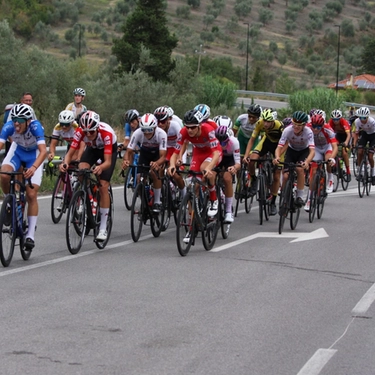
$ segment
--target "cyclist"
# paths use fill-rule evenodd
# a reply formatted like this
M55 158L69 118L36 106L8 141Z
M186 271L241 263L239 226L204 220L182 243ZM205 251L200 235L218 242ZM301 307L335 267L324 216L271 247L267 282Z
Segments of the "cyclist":
M86 106L82 104L82 103L85 98L86 93L84 89L82 88L76 88L73 92L74 96L74 100L73 102L68 104L65 109L73 111L75 120L79 123L80 116L85 112L87 111L87 110Z
M59 123L55 126L51 137L51 141L49 149L48 160L50 161L54 159L57 145L59 140L63 139L68 145L68 151L73 140L74 134L79 125L75 121L73 112L69 110L63 110L59 115ZM79 160L78 151L76 155L76 160Z
M139 127L133 134L123 159L122 169L126 169L133 162L134 154L134 150L139 147L140 151L138 165L149 165L152 173L150 174L153 184L154 197L153 212L160 212L162 208L161 203L161 192L162 182L159 176L159 172L162 168L165 162L167 145L167 135L165 131L157 126L158 122L157 118L152 113L146 113L140 118ZM138 167L138 172L142 171L142 167Z
M106 230L109 208L110 210L110 201L109 190L110 182L115 166L117 158L117 138L115 133L111 126L104 122L100 121L100 115L93 111L88 111L83 113L80 119L80 125L74 134L74 138L72 142L69 150L65 156L63 161L60 165L60 171L65 172L74 155L75 151L80 148L81 143L85 143L86 147L80 160L79 169L85 169L90 168L95 164L93 171L95 175L100 176L100 184L99 188L100 200L100 225L99 232L96 238L97 241L105 241L108 235ZM100 159L101 163L98 162Z
M125 148L126 149L130 141L131 135L139 126L139 117L140 119L139 112L135 109L130 109L125 113L125 117L124 132L125 135L123 143L119 145L119 150L117 151L120 151Z
M349 146L351 138L351 129L349 124L347 120L342 117L342 111L338 109L331 111L331 117L328 124L334 131L336 135L336 140L340 143L345 145L342 149L342 154L346 168L348 178L349 183L351 179L351 177L349 162L349 155L347 149Z
M312 115L308 127L312 130L314 135L315 151L314 161L330 161L327 166L328 178L328 185L326 191L328 193L332 193L334 184L333 179L332 168L335 164L335 158L338 152L338 146L333 129L326 123L321 115ZM316 172L316 166L313 162L310 179L310 186L307 197L307 200L304 208L307 213L310 209L310 199L313 186L314 177Z
M314 159L315 151L314 136L312 130L306 126L308 119L308 115L302 111L295 111L292 116L292 125L284 129L275 152L275 158L273 162L276 165L280 163L281 159L281 155L285 154L285 163L291 162L296 163L301 163L303 168L297 168L297 196L295 202L296 206L302 207L304 203L303 195L304 191L304 184L305 178L303 169L308 170L310 163ZM288 177L288 167L283 167L283 187Z
M245 162L249 164L249 170L251 177L251 181L250 194L255 196L257 187L257 180L255 174L256 160L270 152L273 156L274 154L284 128L283 123L274 119L274 114L271 109L267 109L261 112L260 119L256 124L249 141L244 156ZM270 215L276 215L277 211L275 203L280 185L281 168L278 167L273 170L272 198L270 208ZM253 146L261 133L265 133L257 146L253 150Z
M32 250L35 245L34 234L38 216L38 205L37 196L39 188L41 184L43 169L43 164L47 154L46 146L44 136L44 130L42 124L37 120L32 120L33 112L31 107L26 104L16 104L11 111L11 116L12 120L7 122L2 129L0 136L0 149L3 147L8 137L11 137L12 143L8 153L2 164L1 170L7 172L18 171L23 163L25 165L24 176L27 180L31 178L33 189L28 185L26 187L26 197L28 204L28 210L27 214L28 222L28 231L26 235L25 246L27 250ZM9 194L10 176L2 175L1 182L1 186L4 194Z
M193 146L192 160L190 166L191 170L203 173L203 177L207 179L210 196L210 206L208 212L208 216L215 216L218 209L218 203L216 195L215 184L216 173L212 170L221 162L222 156L222 150L218 140L215 136L215 132L211 125L202 120L202 115L199 110L193 109L186 112L184 116L184 121L185 127L180 131L174 153L171 157L168 172L172 177L175 173L176 165L181 164L182 156L185 142L190 142Z
M261 114L262 110L261 106L257 104L251 104L247 111L247 114L243 114L238 117L233 127L233 131L235 135L238 139L240 144L240 149L241 157L245 156L247 145L251 137L256 124ZM258 142L258 140L254 144L254 148Z
M219 141L223 151L223 156L222 160L217 167L226 169L223 175L224 184L225 186L224 190L225 198L225 216L224 223L232 223L234 219L232 211L233 191L233 178L241 168L240 151L239 142L237 138L230 134L230 128L225 125L220 125L215 131L215 135L218 140Z
M158 127L165 131L167 134L167 150L166 159L167 165L174 151L177 141L178 136L181 129L180 125L176 121L172 121L171 119L169 107L165 106L155 108L154 115L158 122ZM177 173L173 177L180 191L180 197L183 197L185 195L186 189L184 181L182 177Z
M353 135L354 146L358 146L358 152L357 165L360 166L363 158L364 151L364 147L369 143L369 161L371 168L371 173L372 185L375 185L374 153L375 139L375 119L370 116L370 111L368 107L361 107L355 111L358 118L354 121L355 131ZM361 171L360 170L357 179L360 180L360 175ZM360 130L362 130L360 139L359 134Z

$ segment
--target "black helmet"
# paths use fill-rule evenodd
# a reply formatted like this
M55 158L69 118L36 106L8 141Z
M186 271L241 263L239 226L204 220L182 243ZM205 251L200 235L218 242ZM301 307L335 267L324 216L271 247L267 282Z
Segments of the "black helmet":
M292 116L293 120L293 122L298 123L306 123L308 120L308 116L305 112L301 111L295 111Z
M251 104L247 110L248 114L254 115L258 117L260 117L260 115L262 111L262 107L260 105L256 104Z
M129 109L125 114L125 122L129 123L133 121L134 120L139 118L139 113L138 111L134 109Z
M201 123L202 119L202 114L199 110L193 109L188 111L187 111L184 116L184 124L188 126L189 125L198 125Z

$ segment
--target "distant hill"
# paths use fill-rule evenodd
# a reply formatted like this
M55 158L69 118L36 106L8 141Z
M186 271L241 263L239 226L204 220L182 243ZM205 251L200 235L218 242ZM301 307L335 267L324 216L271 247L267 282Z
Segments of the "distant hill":
M375 2L360 0L221 0L168 0L166 9L170 31L178 36L179 44L174 53L178 55L198 56L200 51L202 58L230 57L234 65L246 68L246 46L247 32L249 28L249 75L254 75L256 66L263 75L272 75L277 78L284 72L301 86L324 85L335 81L338 44L338 33L340 29L340 80L350 73L360 73L360 54L366 41L373 36L375 27ZM77 56L79 52L94 64L105 61L111 56L112 37L121 37L121 24L134 6L134 0L77 0L71 4L60 1L51 2L47 0L38 2L45 4L62 13L61 9L68 9L64 17L45 26L41 23L35 27L29 42L39 45L45 50L59 57ZM3 1L0 19L6 18L9 12L3 11L14 5L12 1ZM201 5L195 8L189 8L188 3ZM14 27L19 26L19 21L24 18L18 18L18 24L14 21ZM252 10L245 16L249 6ZM69 41L65 38L67 32Z

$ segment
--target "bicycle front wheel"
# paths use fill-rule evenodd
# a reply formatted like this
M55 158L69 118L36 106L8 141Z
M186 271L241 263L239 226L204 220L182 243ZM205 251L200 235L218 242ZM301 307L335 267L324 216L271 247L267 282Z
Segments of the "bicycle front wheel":
M144 206L147 204L144 200L143 187L143 183L139 183L136 187L133 197L131 208L131 235L134 242L137 242L139 239L142 231L143 221L143 211L148 208Z
M61 219L66 208L66 205L64 197L65 184L63 180L64 176L60 174L56 181L53 191L52 195L51 204L51 216L52 220L55 224L59 223Z
M319 184L320 183L318 190L317 199L317 216L319 220L322 216L323 211L326 198L327 198L326 185L326 176L325 172L323 172L323 176L321 176L320 180Z
M204 228L202 228L202 241L204 248L208 251L212 249L216 241L217 236L219 228L218 212L214 217L209 217L207 213L208 212L209 200L208 193L206 192L204 197L203 206L203 213L206 213L202 217L203 222L207 222L204 224ZM217 198L220 199L220 197Z
M86 230L87 220L87 216L85 198L85 194L83 190L75 192L68 208L66 224L66 235L67 247L71 254L77 254L80 250L82 246L84 239Z
M290 181L287 181L283 190L281 193L280 205L279 212L280 217L279 218L279 234L282 234L286 217L287 217L289 210L289 202L292 198L293 195L292 190L292 185Z
M344 191L346 191L348 187L349 183L349 177L346 171L346 169L341 169L341 184Z
M178 251L181 256L186 256L188 253L194 241L195 232L194 227L194 216L195 212L191 210L193 210L193 198L190 193L186 193L182 201L179 209L178 214L176 229L176 239Z
M170 222L171 215L172 199L171 189L169 185L169 181L165 180L164 180L162 185L161 194L161 202L163 213L162 231L166 231L168 229Z
M0 216L0 233L1 237L0 242L0 258L1 262L4 267L8 267L10 264L13 256L16 238L16 228L15 211L16 213L14 195L7 195L4 199L1 209Z
M362 161L358 172L358 190L359 196L361 199L364 195L366 187L367 181L367 169L364 161Z
M370 194L372 183L372 181L371 168L369 163L366 163L366 172L367 170L366 177L366 195L369 196Z
M235 212L234 216L237 217L237 216L239 205L242 199L242 190L243 190L242 186L242 182L244 178L243 176L244 172L242 170L239 177L237 177L237 181L235 191L235 200L236 198Z
M320 178L319 173L316 173L313 184L313 191L310 191L310 198L309 217L309 221L311 224L314 220L317 206L318 197L318 193L317 193L319 188Z
M26 261L30 258L32 250L27 250L24 246L24 242L28 229L28 221L27 216L28 208L28 204L29 203L25 202L23 213L22 229L23 235L20 237L19 242L21 255L22 259Z
M126 171L125 175L124 188L124 201L126 209L130 211L133 198L135 190L136 182L136 178L134 168L130 167Z

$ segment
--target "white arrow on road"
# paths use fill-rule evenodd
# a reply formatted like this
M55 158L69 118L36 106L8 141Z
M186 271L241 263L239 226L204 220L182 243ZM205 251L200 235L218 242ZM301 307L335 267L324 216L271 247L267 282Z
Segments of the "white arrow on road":
M321 228L311 232L287 232L280 234L273 232L260 232L252 235L232 242L213 249L209 252L219 252L238 245L252 240L258 238L296 238L290 242L297 242L316 239L322 238L329 237L326 231L322 228Z

